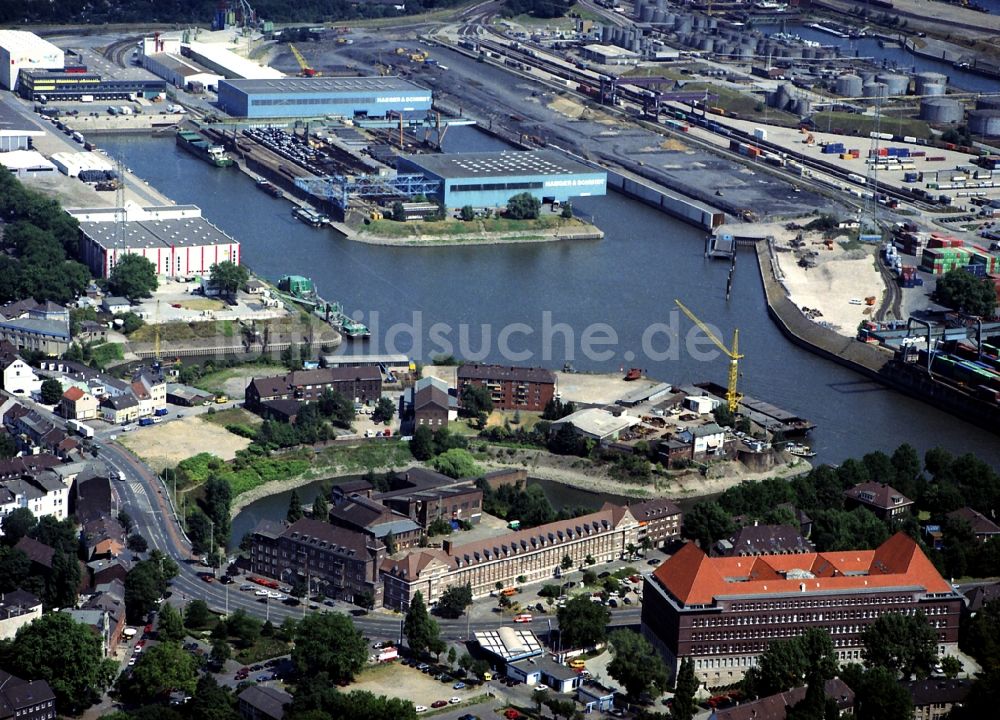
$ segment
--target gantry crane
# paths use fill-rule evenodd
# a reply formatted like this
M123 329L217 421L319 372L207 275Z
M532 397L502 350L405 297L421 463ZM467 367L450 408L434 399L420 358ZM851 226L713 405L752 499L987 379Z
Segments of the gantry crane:
M304 57L300 52L293 44L289 43L289 49L295 58L301 69L300 75L304 77L315 77L320 74L315 69L311 67Z
M731 413L736 414L742 395L737 391L738 375L738 361L745 356L739 354L738 343L738 328L734 330L731 348L727 348L719 338L690 310L678 300L675 300L676 305L702 330L723 353L730 358L728 382L726 397L728 407Z

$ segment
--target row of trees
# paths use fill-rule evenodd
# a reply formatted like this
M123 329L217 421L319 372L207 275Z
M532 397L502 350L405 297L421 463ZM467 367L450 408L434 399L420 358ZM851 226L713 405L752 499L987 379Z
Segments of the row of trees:
M189 510L186 520L188 535L192 543L193 550L198 553L217 551L226 547L231 536L231 521L230 512L232 501L232 489L228 481L218 476L212 476L203 485L203 496L200 502Z
M32 297L39 301L70 302L85 289L91 278L89 270L78 261L79 233L77 221L62 210L58 202L24 186L9 173L2 173L0 179L0 218L5 224L0 249L0 303Z

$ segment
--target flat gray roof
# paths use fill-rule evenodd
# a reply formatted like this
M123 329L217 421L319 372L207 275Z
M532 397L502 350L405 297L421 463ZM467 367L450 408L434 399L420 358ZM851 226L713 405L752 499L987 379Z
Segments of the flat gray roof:
M81 230L90 238L108 249L129 249L166 247L206 246L235 243L234 239L202 217L176 219L131 221L125 222L125 234L123 240L118 238L117 223L111 222L95 222L85 221L80 223Z
M331 93L400 91L430 93L428 90L395 76L384 77L323 77L305 78L291 77L272 79L229 79L219 81L245 93L270 94L313 93L318 94Z
M39 126L26 118L5 102L0 102L0 132L6 135L25 133L35 136L45 135L44 130Z
M401 156L406 160L442 178L501 177L515 175L549 176L591 174L600 174L600 171L570 159L559 153L549 150L536 150L532 151L507 151L472 153L412 155Z

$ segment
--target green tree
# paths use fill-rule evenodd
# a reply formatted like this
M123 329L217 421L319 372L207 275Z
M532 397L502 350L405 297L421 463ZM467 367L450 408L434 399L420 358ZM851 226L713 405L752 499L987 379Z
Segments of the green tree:
M312 507L312 518L320 520L327 521L329 514L329 504L321 491L314 500Z
M396 404L389 398L382 395L377 402L372 415L373 421L377 423L389 423L396 417Z
M896 674L888 668L877 666L865 671L855 664L844 669L841 674L842 679L856 692L854 713L857 720L911 720L914 716L911 696L904 686L899 683Z
M434 454L434 447L433 432L427 425L422 425L416 428L409 444L410 451L414 458L421 461L426 461L432 458Z
M176 690L193 693L195 688L197 677L197 661L194 656L186 651L177 642L162 642L144 649L133 671L131 677L125 680L122 687L122 695L134 703L145 703L161 697L167 693Z
M940 660L943 674L950 679L955 679L963 670L963 666L960 660L956 657L952 655L947 655Z
M154 559L138 562L125 577L125 602L127 621L131 624L143 624L148 613L156 608L166 589L167 580L159 564Z
M400 201L395 201L391 207L391 220L398 222L406 222L406 214L404 204Z
M108 278L108 287L113 294L124 297L133 302L139 299L149 297L158 287L158 281L154 264L143 256L129 253L118 259Z
M223 549L227 546L230 538L231 522L230 512L232 500L232 489L228 481L219 477L211 477L205 484L203 506L206 514L213 524L215 547Z
M348 616L340 613L307 614L298 625L295 635L295 643L291 657L297 671L302 678L324 674L335 681L350 680L358 673L367 661L368 651L366 640L353 624Z
M723 427L733 427L736 422L736 417L734 413L730 411L728 406L724 404L719 404L713 409L712 413L716 423Z
M438 472L455 479L462 478L475 477L482 474L482 470L469 451L459 448L452 448L434 458L431 464Z
M143 553L147 551L148 547L148 543L142 535L138 533L133 533L127 537L127 548L131 551L137 553Z
M3 541L12 546L16 545L21 538L28 535L35 527L37 523L35 516L29 508L24 507L20 508L16 508L3 518Z
M335 426L348 429L355 418L355 412L353 402L340 393L327 388L320 397L318 404L322 415L330 419Z
M450 646L448 651L447 658L449 669L453 669L455 665L457 658L457 653L454 646Z
M569 571L573 566L573 561L570 555L566 554L561 561L560 566L563 571Z
M471 205L466 205L461 208L460 215L462 221L469 222L475 219L475 211Z
M75 553L58 550L54 554L52 560L52 566L47 579L43 596L46 608L74 607L77 603L81 577L80 566Z
M809 629L802 636L772 641L758 659L758 665L746 673L743 683L743 690L747 696L762 697L789 690L802 684L803 680L822 688L826 680L834 676L836 668L836 660L831 639L825 630Z
M187 627L194 629L202 629L208 626L214 618L207 603L201 599L195 599L188 604L185 610L185 623Z
M409 647L413 654L418 656L426 652L439 635L439 629L437 624L430 616L427 611L422 594L419 590L414 596L407 611L404 622L404 633Z
M606 638L606 628L611 615L605 606L591 601L589 595L579 595L567 601L565 605L558 609L558 615L562 648L569 649L590 647L603 642Z
M561 216L564 219L569 219L573 218L573 212L572 203L567 202L562 205Z
M921 610L914 615L909 616L894 612L881 615L862 633L863 656L867 666L881 666L901 675L904 679L928 677L937 660L937 636Z
M303 511L300 497L297 490L293 489L289 501L288 509L286 515L286 520L292 524L303 517Z
M184 623L180 612L174 607L168 603L164 602L159 608L157 629L160 638L166 641L179 641L183 639L185 635Z
M229 636L236 639L238 646L246 648L251 646L256 643L260 636L262 628L262 622L258 619L249 615L243 609L238 609L229 616L226 621L226 628Z
M717 540L727 537L734 529L734 524L730 515L715 501L703 501L696 504L684 518L684 530L685 534L698 542L702 549L707 552Z
M513 219L535 219L539 217L541 206L541 201L527 191L513 196L508 200L507 209L507 216Z
M990 279L977 277L961 269L947 272L937 280L934 299L941 304L959 311L987 318L992 317L998 304L995 289Z
M689 657L682 659L675 685L675 691L672 709L672 720L692 720L697 710L695 696L699 686L699 682L695 676L693 660Z
M236 264L229 260L211 265L210 270L210 283L212 287L217 288L219 292L230 297L234 297L240 288L245 287L249 279L249 272L246 267Z
M459 618L472 603L472 594L471 585L467 583L464 585L457 585L448 587L442 594L437 605L436 612L443 617L448 618Z
M636 699L643 693L649 691L664 691L669 685L669 672L659 655L644 637L630 630L617 630L608 637L613 657L607 668L609 675L621 683L630 697Z
M117 666L112 660L104 659L101 641L88 626L75 621L65 613L55 612L46 614L19 629L13 640L0 642L0 664L6 671L26 679L42 679L48 682L56 697L57 710L64 714L76 714L98 701L103 690L109 686Z
M0 459L9 459L15 457L18 452L17 446L13 439L8 433L4 432L0 434Z
M493 404L490 390L484 386L474 385L469 385L461 389L461 409L464 415L470 417L475 417L482 413L490 413L493 409Z
M547 690L537 688L532 691L531 698L531 702L535 705L537 714L541 715L541 709L548 698L548 694Z
M40 394L41 402L47 405L55 405L59 403L63 394L62 386L58 380L52 378L48 378L42 382L40 389Z
M134 521L128 512L124 510L120 510L117 515L117 520L122 527L126 535L129 535L134 526Z
M116 320L122 320L120 331L126 335L130 335L145 325L145 321L140 316L133 312L128 312L115 315Z
M234 698L227 688L220 686L214 677L208 673L199 678L192 699L185 709L189 716L201 720L239 720L240 716L234 707Z
M224 639L215 639L212 643L209 658L209 662L212 666L220 669L224 666L225 662L229 660L232 654L232 650L230 644Z

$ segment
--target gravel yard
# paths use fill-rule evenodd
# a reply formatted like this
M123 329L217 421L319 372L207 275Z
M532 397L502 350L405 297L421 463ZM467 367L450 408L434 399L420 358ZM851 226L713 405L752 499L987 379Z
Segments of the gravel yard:
M134 452L153 469L158 472L166 468L175 466L182 460L203 452L208 452L224 460L233 460L237 451L244 449L250 444L250 440L231 433L223 427L207 421L200 416L171 420L150 426L137 428L134 432L122 433L118 436L118 441Z

